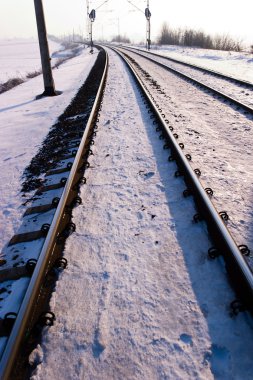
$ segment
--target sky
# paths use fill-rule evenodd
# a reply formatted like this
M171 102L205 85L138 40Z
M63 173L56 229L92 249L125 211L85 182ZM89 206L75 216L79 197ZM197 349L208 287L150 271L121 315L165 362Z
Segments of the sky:
M253 0L214 0L210 1L196 0L148 0L151 13L151 40L154 42L159 34L162 25L165 21L172 27L188 27L214 34L223 34L227 33L234 37L245 40L248 44L253 44L253 30L252 26ZM126 0L90 0L90 9L97 8L95 21L93 27L94 39L105 38L109 39L119 33L125 35L136 42L144 41L146 32L146 20L144 14ZM87 35L86 20L87 11L86 0L43 0L45 14L48 33L56 35L71 34L73 30L77 33ZM33 0L0 0L0 38L29 37L36 37L37 34ZM147 0L130 0L139 8L144 11L147 5Z

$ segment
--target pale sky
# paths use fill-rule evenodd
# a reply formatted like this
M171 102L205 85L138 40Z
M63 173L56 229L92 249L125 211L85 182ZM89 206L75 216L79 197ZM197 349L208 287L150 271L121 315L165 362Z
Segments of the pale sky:
M253 0L150 0L151 22L151 40L154 41L159 33L161 26L165 20L171 27L191 27L195 29L201 29L206 32L213 34L217 33L221 34L228 33L232 36L244 39L248 43L253 44ZM126 35L137 42L145 40L146 21L144 15L125 0L109 0L97 10L94 26L94 39L103 37L108 39L117 34L119 29L121 35ZM43 0L48 33L58 35L68 34L73 32L82 33L86 36L86 0ZM0 38L31 37L37 36L33 0L0 0ZM147 0L130 0L144 11ZM90 0L90 9L99 7L105 0Z

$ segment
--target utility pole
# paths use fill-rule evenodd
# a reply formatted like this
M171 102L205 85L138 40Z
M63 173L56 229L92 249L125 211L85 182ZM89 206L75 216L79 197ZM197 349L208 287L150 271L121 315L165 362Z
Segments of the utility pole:
M147 8L145 10L145 14L147 22L146 33L146 46L147 50L150 50L151 40L150 36L151 34L151 22L150 24L151 13L149 9L149 0L147 0Z
M89 0L86 0L87 12L87 23L86 28L87 26L87 40L89 40L90 34L90 27L89 12Z
M151 25L150 23L151 13L149 9L149 0L147 0L147 6L144 12L137 6L131 1L133 0L127 0L128 2L142 13L145 15L147 21L146 26L146 46L147 50L150 50L151 40L150 36L151 34Z
M95 21L96 13L95 9L92 9L89 15L90 23L90 52L92 55L93 51L93 43L92 28L93 22Z
M107 0L103 1L103 3L99 5L96 9L92 9L89 13L89 0L86 0L87 5L87 9L88 23L89 27L90 43L90 52L92 55L93 51L93 42L92 27L96 17L96 10L98 9L106 3L109 1Z
M42 0L34 0L35 11L36 17L38 34L40 50L42 69L43 73L44 85L44 90L43 94L38 97L45 96L54 96L59 94L59 92L56 92L55 87L50 60L49 48L48 45L46 27L43 7Z

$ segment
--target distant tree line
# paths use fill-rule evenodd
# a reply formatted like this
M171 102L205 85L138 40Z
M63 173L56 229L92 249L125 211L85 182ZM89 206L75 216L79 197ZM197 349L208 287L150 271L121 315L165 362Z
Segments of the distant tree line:
M208 49L222 50L231 51L235 51L239 52L243 50L242 41L237 41L228 35L220 35L212 36L202 31L197 31L189 28L183 29L173 29L169 27L167 23L164 23L161 30L158 40L158 45L175 45L191 47L196 47Z
M129 43L131 42L130 39L125 36L117 35L113 37L111 41L114 42L125 43Z
M83 43L85 42L85 40L83 36L79 34L75 33L71 33L73 34L66 34L61 36L57 36L50 34L47 35L48 39L50 39L50 40L58 43L63 45L64 47L67 46L67 48L71 48L71 43L73 48L75 46L77 46L73 44L78 42Z

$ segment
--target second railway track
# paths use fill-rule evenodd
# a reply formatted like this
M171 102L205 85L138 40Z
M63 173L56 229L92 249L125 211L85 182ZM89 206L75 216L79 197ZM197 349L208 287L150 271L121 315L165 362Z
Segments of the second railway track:
M202 174L198 168L194 169L190 164L192 157L184 152L184 144L178 141L179 136L174 130L162 109L158 105L149 86L144 81L139 74L135 74L135 77L142 89L148 101L151 110L155 115L162 128L158 127L158 132L161 131L161 139L165 141L164 149L170 148L171 152L169 158L170 162L175 160L178 166L178 171L176 171L175 176L183 176L187 187L185 191L185 196L192 195L199 211L196 215L196 221L204 219L207 224L209 233L215 245L210 251L210 255L222 255L225 260L227 270L232 279L236 291L240 293L241 300L244 297L244 302L253 311L251 308L253 297L253 274L244 256L249 255L250 251L246 245L237 245L228 231L225 225L228 216L226 212L218 212L209 199L214 194L211 188L204 189L199 181L198 177ZM137 63L130 57L125 54L120 55L126 59L129 66L135 73L135 66L139 68ZM148 83L150 83L149 75L147 73Z
M158 107L169 121L194 158L195 166L201 169L203 179L207 187L213 187L216 207L226 209L232 201L232 207L228 211L230 215L229 227L236 238L243 244L242 239L249 241L250 246L253 242L243 225L251 223L251 194L252 172L250 163L252 130L253 126L251 114L241 108L236 107L230 103L223 102L222 97L218 98L213 97L211 92L203 90L202 86L198 88L170 73L164 68L159 68L154 61L150 62L140 56L124 51L135 66L140 76L148 85ZM244 211L243 220L238 211L239 202ZM231 195L231 187L235 192Z
M184 178L187 187L184 192L184 196L193 196L198 211L194 217L195 221L204 219L207 225L208 232L214 244L209 253L210 257L222 255L225 261L227 271L230 277L239 300L232 304L235 313L245 308L252 312L253 296L253 277L252 272L244 256L249 252L247 247L243 244L237 244L227 229L225 223L227 216L226 212L217 212L210 199L212 189L202 186L199 180L200 170L191 165L192 158L189 152L184 150L184 146L173 126L166 116L166 111L159 104L153 92L154 88L162 95L166 95L161 86L139 67L131 58L127 56L126 61L130 68L135 72L134 77L151 117L154 122L154 127L160 135L164 148L170 150L169 161L175 161L178 167L175 176ZM58 199L53 207L57 207L51 226L46 225L43 231L47 236L37 262L31 264L34 270L19 311L14 319L12 315L4 321L9 327L10 334L1 361L1 379L8 379L13 371L19 352L27 335L34 333L33 329L37 322L38 312L34 308L44 296L43 289L46 277L49 281L56 258L61 259L62 243L74 227L70 220L71 206L82 202L72 190L78 191L79 186L84 182L83 175L83 168L88 167L87 162L88 155L92 154L90 144L94 144L92 138L96 133L95 129L99 118L99 113L103 111L101 103L107 72L107 63L93 109L86 126L79 147L75 146L75 137L70 148L75 150L76 158L73 164L68 167L71 171L69 178L61 182L65 187L60 200ZM41 317L48 326L53 323L54 316L50 310ZM14 245L22 242L21 237L17 235L10 244ZM65 266L64 261L59 261L59 266ZM59 168L59 174L63 174ZM45 190L55 190L49 188Z
M157 63L187 80L190 80L197 85L199 85L208 90L238 106L251 113L253 113L253 102L252 98L253 94L253 84L249 82L238 79L234 77L219 73L212 70L188 63L150 52L146 52L142 50L138 49L125 48L126 51L138 54Z

